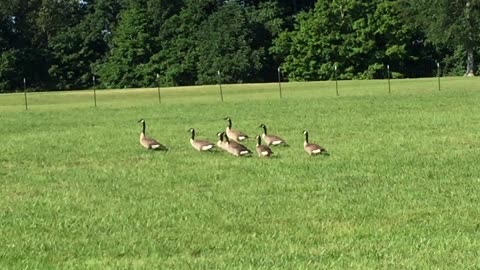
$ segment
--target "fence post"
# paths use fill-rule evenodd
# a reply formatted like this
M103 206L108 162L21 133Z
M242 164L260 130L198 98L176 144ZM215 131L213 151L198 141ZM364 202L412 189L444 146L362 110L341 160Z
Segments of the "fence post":
M94 75L93 76L92 78L93 84L94 100L94 105L95 109L97 107L96 92L96 79Z
M223 93L221 81L221 74L219 70L217 72L218 78L219 88L221 100L223 103Z
M336 88L336 95L339 96L338 85L337 69L337 65L335 63L334 68L334 73Z
M440 72L441 74L440 64L439 62L435 63L437 64L437 70L438 86L438 91L442 90L441 89L440 80Z
M281 69L279 66L277 70L278 72L278 79L279 89L279 93L280 99L282 99L282 95L281 80Z
M26 78L23 79L24 89L24 96L25 110L28 110L27 94L26 82Z
M388 93L391 94L391 90L390 79L390 67L391 66L387 65L387 71L388 87Z
M161 104L161 99L160 84L160 76L157 72L156 76L157 80L157 84L158 100L159 104Z

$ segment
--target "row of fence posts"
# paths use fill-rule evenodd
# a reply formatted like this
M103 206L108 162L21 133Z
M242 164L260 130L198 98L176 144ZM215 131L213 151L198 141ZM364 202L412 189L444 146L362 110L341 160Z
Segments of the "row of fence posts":
M281 68L279 67L277 68L278 80L278 84L279 96L282 100L282 77ZM222 102L224 101L223 94L221 73L218 69L217 73L220 99ZM334 65L334 78L335 82L336 96L339 96L338 77L338 70L337 65ZM24 96L25 110L28 110L27 85L27 81L25 77L23 80L24 90ZM93 87L93 91L94 107L97 107L96 82L96 77L94 76L92 77ZM161 104L161 93L160 76L157 72L156 77L157 81L158 103ZM387 70L388 92L391 95L391 85L390 80L391 78L390 65L386 65ZM438 91L442 90L441 89L440 75L441 75L440 65L437 61L437 68Z

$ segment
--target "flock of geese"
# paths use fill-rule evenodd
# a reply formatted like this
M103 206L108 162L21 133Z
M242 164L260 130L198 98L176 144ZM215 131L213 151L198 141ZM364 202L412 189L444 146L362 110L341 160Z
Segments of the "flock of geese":
M249 138L249 136L242 132L232 128L232 121L230 117L226 117L224 120L229 121L225 131L216 133L219 139L216 144L213 143L206 140L200 140L195 138L195 129L191 128L187 131L191 133L190 143L193 148L199 151L209 151L215 147L217 147L235 156L244 156L252 154L251 150L241 143ZM266 125L262 124L257 128L263 128L263 133L254 137L257 141L256 146L256 151L259 157L269 157L274 153L269 146L274 146L283 145L288 146L287 142L279 136L268 134ZM153 138L146 136L146 123L144 119L141 119L137 122L142 123L143 127L140 135L139 142L145 149L168 151L167 147L166 147ZM303 133L305 137L304 144L304 149L307 154L311 156L323 154L328 154L327 150L318 144L309 143L309 135L307 130L304 130ZM262 145L262 139L265 141L266 145Z

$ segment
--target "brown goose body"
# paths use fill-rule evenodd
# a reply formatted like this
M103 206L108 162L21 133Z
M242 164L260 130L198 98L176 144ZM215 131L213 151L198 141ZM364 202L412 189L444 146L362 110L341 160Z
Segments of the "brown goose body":
M274 135L271 135L267 134L267 127L263 124L262 124L258 127L263 128L262 138L268 146L273 145L288 145L285 140L284 140L278 136Z
M225 146L225 150L231 154L232 154L236 156L243 156L248 155L252 153L248 148L241 144L233 141L230 141L228 135L227 136L224 132Z
M216 144L217 146L218 147L223 150L228 152L229 147L246 147L234 141L232 141L225 139L227 136L225 132L218 132L217 135L219 138L219 139ZM228 142L226 141L228 140Z
M226 127L225 134L231 139L237 142L240 142L245 140L249 138L249 136L242 132L234 129L232 129L232 122L229 116L224 119L228 121L228 126Z
M146 124L144 119L142 119L137 122L141 122L143 126L142 131L140 134L139 141L142 146L147 149L156 150L167 150L167 148L156 140L145 135L146 128Z
M273 153L273 152L268 146L264 145L261 144L261 137L257 135L256 138L257 140L256 151L259 157L268 157L272 155Z
M224 140L224 132L218 132L217 135L219 138L219 139L216 144L218 148L222 149L223 150L227 151L227 145L225 141Z
M309 143L309 138L308 131L305 130L303 133L305 136L304 146L304 150L311 156L313 155L317 155L322 154L327 152L327 150L323 147L317 144Z
M195 129L191 128L189 131L192 135L191 134L190 142L193 148L199 151L208 151L212 149L212 148L216 145L206 140L196 140L195 137Z

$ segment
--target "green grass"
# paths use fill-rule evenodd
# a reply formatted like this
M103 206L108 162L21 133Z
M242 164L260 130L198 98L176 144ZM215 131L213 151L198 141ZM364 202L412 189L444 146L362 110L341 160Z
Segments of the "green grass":
M28 105L30 110L41 111L50 111L60 109L89 108L94 106L93 90L88 91L84 91L46 92L40 92L28 93ZM144 89L97 90L97 107L120 108L138 106L158 105L158 95L157 88ZM220 102L219 86L195 86L189 87L161 88L161 94L162 104L210 104ZM268 84L249 84L223 85L224 100L229 103L265 100L275 100L279 98L278 83L270 83ZM282 83L282 96L287 99L331 98L335 96L335 82L332 81L297 83ZM339 92L341 97L350 97L355 96L362 97L388 94L388 85L386 80L359 80L355 81L339 81ZM427 94L438 92L437 79L423 79L407 80L391 80L391 92L396 96ZM475 78L450 77L452 78L442 78L442 86L443 91L453 90L462 93L479 88L478 86L479 80ZM0 112L20 111L25 110L23 93L0 95Z
M30 109L24 112L22 94L0 95L0 269L323 269L424 268L479 269L480 262L480 80L476 78L447 78L442 80L442 91L437 91L435 79L392 80L392 94L388 95L386 81L340 81L340 97L335 96L334 82L292 83L283 85L283 99L279 100L277 84L224 85L225 103L219 102L217 86L162 89L163 101L159 106L155 89L98 91L98 108L93 108L92 92L31 93L29 97ZM232 117L234 126L252 136L261 132L256 126L265 122L271 133L283 136L292 147L274 148L275 157L271 159L237 158L222 152L198 153L189 145L187 129L196 127L198 137L215 140L215 133L225 128L224 116ZM147 133L170 147L170 152L149 152L139 146L140 117L147 120ZM328 148L331 156L310 158L302 149L303 129L310 130L311 140ZM253 151L254 139L246 143Z

